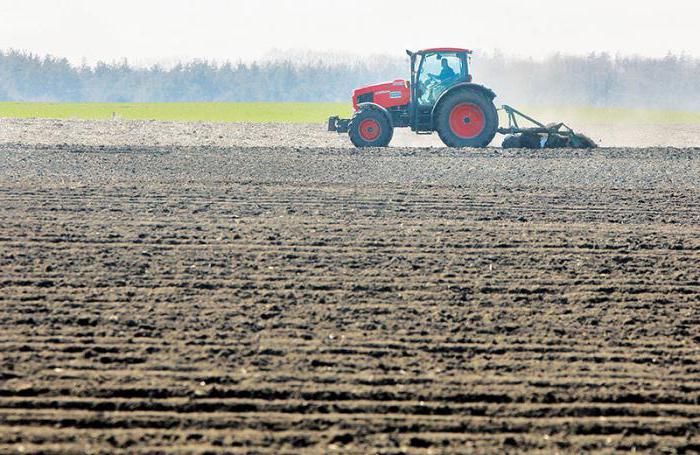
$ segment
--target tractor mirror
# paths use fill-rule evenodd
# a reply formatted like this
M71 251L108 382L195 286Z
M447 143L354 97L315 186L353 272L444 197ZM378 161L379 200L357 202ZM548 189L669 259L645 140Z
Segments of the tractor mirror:
M412 51L408 50L406 50L406 54L410 57L413 57L414 53Z

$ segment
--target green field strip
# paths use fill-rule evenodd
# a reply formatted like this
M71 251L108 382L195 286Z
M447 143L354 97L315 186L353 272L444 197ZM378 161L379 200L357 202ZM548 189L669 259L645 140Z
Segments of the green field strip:
M101 120L112 119L137 120L269 123L325 123L329 116L337 115L348 117L353 113L350 103L271 103L267 102L253 103L64 103L0 102L0 118L35 118ZM556 122L567 122L614 124L691 124L700 123L700 112L690 112L662 110L573 107L522 107L522 111L545 123Z

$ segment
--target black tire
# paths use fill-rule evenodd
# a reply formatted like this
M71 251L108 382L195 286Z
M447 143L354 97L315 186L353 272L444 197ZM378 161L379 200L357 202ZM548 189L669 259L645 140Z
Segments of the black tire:
M440 102L435 111L434 122L436 129L443 143L449 147L456 148L462 148L466 147L481 148L488 146L494 138L497 131L499 122L496 108L492 100L480 93L469 89L459 89L447 95Z
M381 111L370 109L365 109L356 113L353 117L350 124L348 132L352 143L358 148L377 147L387 147L393 138L393 128L388 118Z

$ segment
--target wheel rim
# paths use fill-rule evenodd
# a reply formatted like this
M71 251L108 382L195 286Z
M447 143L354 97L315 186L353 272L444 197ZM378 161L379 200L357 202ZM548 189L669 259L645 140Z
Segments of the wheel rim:
M463 103L454 107L450 114L450 126L453 133L457 136L463 139L472 139L478 136L484 131L486 124L485 116L483 110L477 105L469 103Z
M359 128L360 136L366 141L371 142L376 140L381 134L381 127L378 121L371 119L366 119L361 122Z

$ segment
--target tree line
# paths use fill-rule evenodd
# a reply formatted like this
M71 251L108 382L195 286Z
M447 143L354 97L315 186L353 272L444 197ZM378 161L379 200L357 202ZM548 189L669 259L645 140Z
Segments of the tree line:
M200 60L177 64L168 68L156 65L148 68L134 67L125 61L77 66L71 65L67 59L10 50L0 52L0 100L11 101L81 102L298 101L348 101L353 88L380 81L409 77L408 58L376 57L367 58L334 58L323 56L249 63L218 63ZM473 63L474 81L494 88L502 102L543 106L579 106L700 110L700 59L670 54L664 58L613 56L603 53L593 53L586 56L554 55L540 60L505 56L496 53L475 55Z

